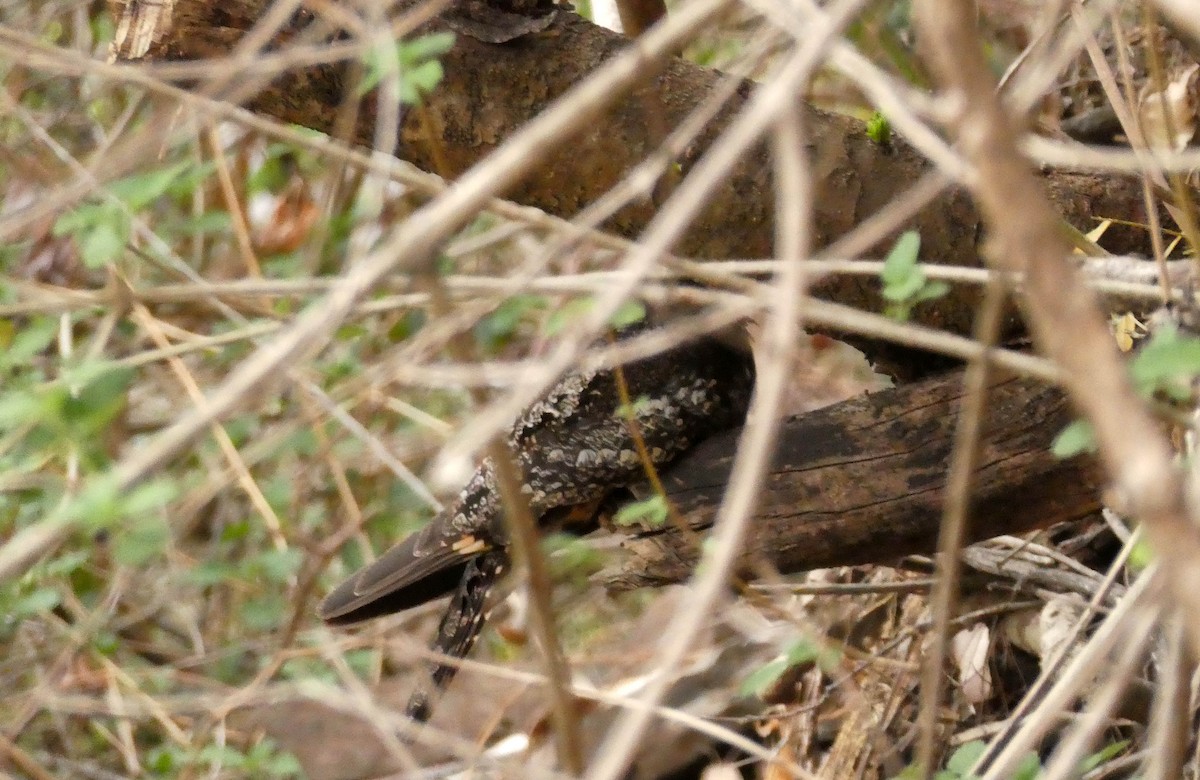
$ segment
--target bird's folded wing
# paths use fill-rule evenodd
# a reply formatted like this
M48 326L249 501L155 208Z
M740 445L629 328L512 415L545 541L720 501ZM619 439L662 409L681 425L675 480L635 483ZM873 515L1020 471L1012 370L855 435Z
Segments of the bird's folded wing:
M322 620L336 624L350 623L411 608L449 593L458 582L467 563L478 555L492 548L488 543L469 534L463 535L445 523L436 521L394 546L378 559L335 588L320 605L318 613Z

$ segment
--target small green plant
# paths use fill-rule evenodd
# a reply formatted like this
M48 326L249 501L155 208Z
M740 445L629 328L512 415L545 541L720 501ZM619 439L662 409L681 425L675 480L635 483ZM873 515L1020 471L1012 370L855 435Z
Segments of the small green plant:
M1130 375L1139 394L1148 399L1161 395L1171 401L1188 401L1192 394L1192 383L1200 374L1200 338L1181 335L1173 327L1163 327L1154 333L1129 363ZM1097 447L1092 426L1087 421L1078 420L1071 423L1058 434L1052 444L1052 452L1059 458L1068 458L1079 454L1096 452Z
M970 772L986 751L986 743L981 740L975 740L959 746L948 758L945 768L933 775L934 780L975 780L978 776ZM1089 772L1122 753L1129 745L1128 739L1113 743L1090 755L1082 761L1076 776ZM1009 777L1012 780L1037 780L1042 774L1042 767L1038 755L1031 752L1023 756ZM911 764L891 780L915 780L923 775L917 766Z
M928 280L918 261L920 242L919 234L914 231L908 231L901 235L886 258L881 276L883 284L882 294L887 304L885 312L889 317L903 321L909 318L913 309L922 302L942 297L950 290L945 282Z
M557 579L569 578L581 581L601 568L603 561L602 555L583 540L573 535L565 533L556 533L546 536L542 541L542 546L548 557L552 575Z
M379 85L383 79L394 72L398 78L400 100L405 104L414 105L419 104L422 96L431 92L443 78L444 71L438 57L451 49L455 40L454 33L440 32L398 42L388 56L384 56L379 48L368 49L364 55L365 73L358 89L359 96L365 94Z
M976 776L970 772L986 749L986 743L979 739L959 746L947 759L946 767L933 775L934 780L976 780ZM1037 754L1029 753L1023 757L1010 777L1010 780L1035 780L1041 772L1041 766ZM924 776L916 765L909 765L899 774L893 777L892 780L915 780Z
M543 329L544 334L550 336L558 335L572 323L589 313L594 307L595 299L589 296L571 299L550 314ZM647 314L644 304L636 300L626 300L620 305L609 319L609 326L619 331L644 320Z
M302 769L295 756L282 750L270 738L264 738L243 750L226 744L208 744L193 752L173 744L165 744L147 752L147 769L159 777L187 776L189 769L207 770L214 776L228 772L234 772L243 777L278 778L296 778L302 776Z
M219 541L226 554L198 565L189 571L187 577L193 584L204 587L241 583L240 594L245 594L237 601L237 615L243 625L254 631L267 632L278 629L283 621L290 616L292 609L287 597L287 583L299 570L304 557L301 551L293 547L278 549L266 547L265 535L258 524L241 523L230 526Z
M27 481L29 488L16 498L0 492L0 513L18 525L39 520L54 513L67 492L67 482L49 474L76 473L78 485L66 519L78 522L82 530L90 534L109 533L117 562L137 566L160 552L170 535L161 509L175 495L175 488L169 480L150 481L123 491L107 471L112 461L104 435L125 411L133 370L108 361L61 362L55 366L44 358L53 336L52 318L33 318L13 341L0 363L0 375L6 375L6 392L0 396L0 435L9 445L0 457L0 468L10 482ZM40 594L32 601L23 600L11 605L19 611L51 601L44 587L35 587L25 598ZM44 371L51 367L58 369L57 379L44 381Z
M1074 420L1056 436L1051 445L1052 454L1059 459L1067 459L1077 455L1095 453L1097 449L1094 430L1089 422L1085 420Z
M884 147L890 147L892 130L890 123L886 116L878 111L874 111L868 119L866 123L866 132L868 137L877 144Z
M840 654L807 639L798 639L784 653L753 672L742 682L739 691L742 696L761 696L777 682L789 669L802 664L818 663L823 669L835 669L840 660Z
M508 344L519 334L521 326L533 313L546 309L548 302L544 296L529 294L519 294L506 299L489 315L480 319L473 330L476 343L485 354L495 354Z
M666 498L661 495L654 495L649 498L623 506L615 515L614 522L618 525L623 526L642 525L652 527L661 526L666 520L669 514L669 508Z
M213 164L197 165L190 159L126 177L109 183L105 189L109 197L84 203L65 213L56 220L52 230L55 236L72 236L78 244L81 259L89 268L99 268L115 262L120 259L132 234L132 216L166 196L185 195L193 192L198 182L210 174L214 168ZM194 231L198 228L193 224L189 229Z
M1172 327L1162 327L1156 331L1130 362L1129 369L1137 390L1145 397L1161 394L1174 401L1187 401L1192 395L1192 382L1200 373L1200 338L1182 335Z
M118 562L130 566L140 566L162 552L171 536L164 514L165 507L177 496L178 484L167 477L151 480L135 486L131 489L122 490L113 475L106 473L89 479L73 504L68 517L92 534L105 533L112 539L114 554Z

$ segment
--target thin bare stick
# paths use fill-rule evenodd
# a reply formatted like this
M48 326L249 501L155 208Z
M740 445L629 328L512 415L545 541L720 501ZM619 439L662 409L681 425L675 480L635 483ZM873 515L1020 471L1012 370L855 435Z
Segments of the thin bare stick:
M1178 27L1193 37L1196 41L1200 43L1200 20L1197 16L1195 6L1188 0L1154 0L1154 4Z
M1152 630L1130 635L1111 663L1106 665L1102 683L1089 702L1083 717L1074 724L1059 744L1041 775L1042 780L1064 780L1078 776L1078 769L1097 737L1109 723L1111 714L1118 705L1120 697L1127 687L1155 635Z
M744 140L769 120L776 122L777 196L777 254L795 261L781 266L762 344L764 355L746 427L740 440L728 490L719 511L709 550L692 584L688 610L677 615L664 630L665 640L655 660L659 674L648 686L635 707L617 722L597 751L598 760L587 776L593 780L614 780L623 775L634 750L642 738L653 707L666 692L672 680L668 670L677 668L718 598L740 550L763 474L766 470L777 431L776 419L787 384L787 364L796 340L800 301L805 289L801 260L811 249L811 187L808 162L802 154L803 129L792 99L813 71L834 35L857 13L862 3L845 0L832 6L827 16L817 19L810 36L775 79L762 87L747 112L736 120L729 135ZM720 147L712 149L692 172L700 180L724 171L729 164Z
M994 277L986 288L976 327L976 339L983 350L968 365L964 378L966 392L962 402L947 479L946 496L938 543L937 578L931 601L934 623L931 649L923 658L923 664L918 721L919 734L917 766L925 778L931 777L934 771L936 726L953 612L958 598L962 563L960 554L966 537L970 497L979 458L979 449L991 369L989 352L996 344L1007 294L1000 277Z
M1172 614L1164 620L1165 624L1161 639L1162 649L1160 673L1149 730L1149 760L1144 768L1146 780L1172 780L1185 776L1184 768L1188 755L1188 746L1192 738L1190 702L1192 689L1191 683L1195 665L1188 651L1182 624L1183 616Z
M993 760L985 754L980 763L991 760L980 780L1004 780L1011 777L1018 763L1036 744L1052 721L1057 722L1061 713L1079 693L1080 689L1101 674L1105 666L1105 658L1118 644L1129 637L1150 633L1161 612L1161 607L1156 601L1162 594L1161 572L1153 568L1144 572L1129 588L1124 598L1110 613L1089 641L1065 666L1055 681L1038 701L1037 711L1041 716L1021 720L1023 713L1019 710L1010 717L1010 722L1021 726L1014 732L1003 732L992 740L991 746L1003 745ZM1065 646L1055 662L1061 664L1067 655ZM1050 677L1044 673L1038 680L1049 682ZM979 775L978 764L971 772Z
M554 622L554 614L550 598L553 586L541 547L537 524L521 488L524 481L513 461L512 455L502 440L498 440L489 447L489 455L494 466L505 509L505 520L511 532L512 550L516 564L526 570L529 597L534 608L530 610L530 620L541 649L548 679L552 717L559 761L572 776L580 776L583 766L583 758L578 715L570 689L570 672L562 652Z

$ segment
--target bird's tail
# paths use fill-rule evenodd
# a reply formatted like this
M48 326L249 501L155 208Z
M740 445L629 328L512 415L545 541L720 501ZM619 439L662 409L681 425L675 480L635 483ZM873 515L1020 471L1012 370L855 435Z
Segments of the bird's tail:
M508 565L508 558L503 550L496 549L476 557L469 562L440 623L431 649L444 659L460 660L470 652L479 635L488 613L487 598ZM432 699L441 693L452 680L458 669L458 663L435 660L429 666L429 681L420 683L408 702L406 713L412 719L421 722L427 721L431 713Z

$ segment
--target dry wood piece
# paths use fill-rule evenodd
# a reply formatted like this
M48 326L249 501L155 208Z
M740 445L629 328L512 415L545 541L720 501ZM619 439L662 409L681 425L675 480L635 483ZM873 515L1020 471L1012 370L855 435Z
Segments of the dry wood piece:
M956 373L845 401L786 421L756 515L756 526L742 560L748 570L756 559L767 561L784 573L837 565L891 561L904 555L934 550L941 516L947 463L953 444L954 421L962 394L961 374ZM973 541L1077 519L1099 510L1102 474L1091 458L1057 459L1049 450L1050 442L1073 417L1062 391L1027 380L1002 378L992 382L983 429L982 466L976 475L970 534ZM663 477L670 497L695 530L708 526L724 489L737 441L737 431L708 440ZM617 590L681 581L690 575L698 555L693 537L671 527L636 535L624 544L629 554L618 566L596 575L607 586Z

